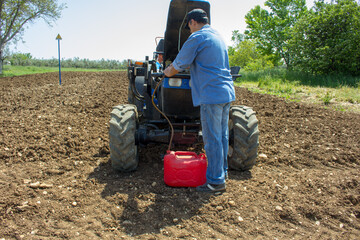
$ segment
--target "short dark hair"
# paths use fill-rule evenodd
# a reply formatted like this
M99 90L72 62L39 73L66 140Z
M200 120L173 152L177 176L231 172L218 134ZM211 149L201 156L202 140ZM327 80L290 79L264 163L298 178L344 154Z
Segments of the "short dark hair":
M208 24L209 22L209 18L208 20L207 14L203 9L197 8L199 9L194 9L189 12L188 11L187 18L187 23L189 23L192 19L199 23Z

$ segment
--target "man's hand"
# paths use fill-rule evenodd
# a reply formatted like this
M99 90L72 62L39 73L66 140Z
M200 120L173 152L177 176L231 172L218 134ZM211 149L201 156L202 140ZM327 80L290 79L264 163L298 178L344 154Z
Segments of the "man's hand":
M167 77L171 77L179 72L179 71L174 68L172 64L170 64L164 71L165 76Z

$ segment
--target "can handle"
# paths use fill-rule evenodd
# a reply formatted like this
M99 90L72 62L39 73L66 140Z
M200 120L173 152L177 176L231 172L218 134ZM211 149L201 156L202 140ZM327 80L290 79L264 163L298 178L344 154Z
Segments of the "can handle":
M206 154L204 153L200 153L199 155L194 152L184 151L167 151L167 154L172 154L177 158L181 158L181 156L185 156L184 157L188 156L188 158L195 158L202 159L206 159Z
M199 156L199 158L204 159L206 159L206 154L204 153L200 153Z
M197 154L193 152L181 151L177 151L173 153L177 156L179 156L184 155L189 156L189 155L197 157L198 155Z

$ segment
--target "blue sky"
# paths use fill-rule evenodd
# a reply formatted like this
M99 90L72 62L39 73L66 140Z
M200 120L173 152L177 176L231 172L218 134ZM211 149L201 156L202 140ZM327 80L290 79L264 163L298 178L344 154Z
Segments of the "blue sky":
M61 43L61 57L66 59L75 57L92 59L109 59L120 60L129 59L143 60L147 55L151 57L156 47L155 38L164 36L170 0L91 0L60 0L59 3L66 3L67 8L63 10L61 18L51 27L40 19L33 24L29 24L23 36L23 42L17 42L16 49L12 48L14 52L31 53L32 57L49 59L58 57L58 52L56 36L60 34L62 38ZM231 37L233 29L242 32L246 29L245 16L249 11L257 5L264 7L265 0L210 0L211 8L211 22L213 27L218 30L223 37L227 45L232 45ZM312 6L313 0L307 0L308 7Z

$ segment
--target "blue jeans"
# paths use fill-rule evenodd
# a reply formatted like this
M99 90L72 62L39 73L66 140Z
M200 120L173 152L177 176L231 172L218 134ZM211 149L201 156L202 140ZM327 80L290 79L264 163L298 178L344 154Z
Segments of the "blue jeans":
M200 108L202 129L203 139L208 163L206 176L207 178L207 183L214 184L221 184L225 183L225 176L227 173L228 168L227 159L229 139L228 126L230 103L226 103L224 104L201 104Z

